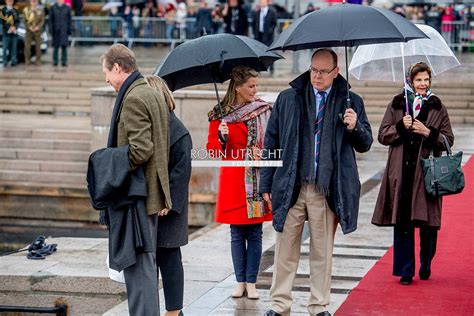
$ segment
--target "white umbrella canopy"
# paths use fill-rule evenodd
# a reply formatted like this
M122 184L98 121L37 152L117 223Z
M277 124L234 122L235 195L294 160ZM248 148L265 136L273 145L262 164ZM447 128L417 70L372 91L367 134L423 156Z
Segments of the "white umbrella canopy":
M405 77L405 65L410 65L419 62L426 62L430 67L434 76L438 75L443 72L460 65L460 63L443 38L436 30L429 26L420 24L415 25L430 38L428 39L417 39L404 43L393 43L366 45L359 46L353 56L349 67L349 71L353 76L359 80L398 81L403 81Z
M123 5L123 3L122 2L114 1L110 1L103 5L102 9L100 10L105 11L112 9L113 8L117 8Z

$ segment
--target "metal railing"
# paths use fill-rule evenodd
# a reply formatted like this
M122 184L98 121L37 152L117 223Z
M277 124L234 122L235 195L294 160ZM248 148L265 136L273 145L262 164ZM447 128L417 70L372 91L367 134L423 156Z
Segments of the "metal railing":
M446 41L450 48L454 49L461 50L465 48L474 48L474 22L454 21L449 21L447 22L442 22L441 29L441 33L443 37Z
M82 16L84 17L73 17L71 38L73 47L76 42L111 42L113 43L122 42L126 44L130 47L135 43L169 43L173 48L176 43L191 39L196 38L200 32L195 27L196 18L187 18L184 23L179 23L175 21L169 21L163 18L147 17L135 17L125 20L120 17L110 17ZM474 22L454 21L449 22L443 22L441 26L441 34L452 49L462 49L466 47L470 48L474 47ZM277 35L290 26L293 21L292 19L278 19L275 33Z
M197 37L194 31L195 18L187 18L184 23L178 23L175 21L168 21L162 18L148 17L135 17L126 20L120 17L110 17L82 16L80 17L73 17L71 38L72 46L79 42L111 42L115 43L122 42L131 47L135 43L168 43L173 46L178 42L180 42Z

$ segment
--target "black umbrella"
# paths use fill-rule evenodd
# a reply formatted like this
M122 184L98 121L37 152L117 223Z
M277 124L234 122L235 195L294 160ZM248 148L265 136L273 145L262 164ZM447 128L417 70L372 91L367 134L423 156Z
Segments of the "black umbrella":
M379 8L344 3L312 12L299 18L272 43L269 50L299 50L326 47L345 47L346 69L346 78L349 82L348 71L347 48L367 44L398 42L406 42L413 39L428 37L413 24L404 18L388 10ZM348 86L347 102L350 103Z
M240 65L248 66L258 71L266 71L271 64L277 60L283 57L276 53L268 51L268 47L262 43L245 36L241 36L230 34L215 34L213 35L206 35L199 38L187 41L175 48L163 61L158 67L155 73L166 81L170 90L174 91L182 88L199 84L214 83L214 86L219 107L222 117L222 109L220 106L220 100L216 83L222 83L230 78L230 74L233 68Z
M215 34L213 35L206 35L199 38L187 41L175 48L162 62L155 73L164 79L172 91L199 84L212 83L222 83L230 78L230 73L235 66L242 65L251 67L257 71L266 71L271 64L283 57L273 52L269 52L267 46L259 42L248 37L229 34Z

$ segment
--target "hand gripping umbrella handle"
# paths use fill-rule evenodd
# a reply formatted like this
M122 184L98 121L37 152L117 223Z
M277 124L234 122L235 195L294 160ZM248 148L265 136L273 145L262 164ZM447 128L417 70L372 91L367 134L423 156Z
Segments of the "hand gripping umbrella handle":
M219 132L218 130L218 136L221 142L222 148L224 150L225 150L228 139L228 134L223 135L220 130Z

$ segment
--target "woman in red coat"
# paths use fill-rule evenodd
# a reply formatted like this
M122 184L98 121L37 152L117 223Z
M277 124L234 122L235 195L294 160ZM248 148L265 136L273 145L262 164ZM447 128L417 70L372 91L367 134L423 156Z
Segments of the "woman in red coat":
M259 298L255 285L260 263L262 248L262 222L271 220L271 210L258 192L259 168L253 167L222 167L220 171L219 186L216 209L216 222L230 224L231 234L231 250L235 274L238 283L232 293L232 297L242 297L246 292L248 298L255 299ZM208 115L210 123L207 150L214 153L221 153L222 160L234 160L251 161L260 159L259 149L262 149L266 126L271 110L270 104L256 97L258 73L250 67L238 66L233 69L228 89L220 109L218 104ZM227 142L222 141L226 135L228 137Z

